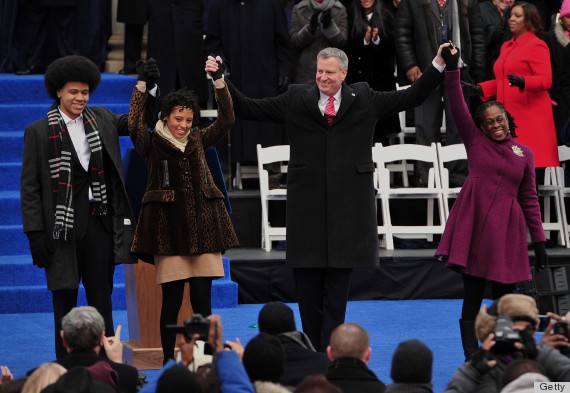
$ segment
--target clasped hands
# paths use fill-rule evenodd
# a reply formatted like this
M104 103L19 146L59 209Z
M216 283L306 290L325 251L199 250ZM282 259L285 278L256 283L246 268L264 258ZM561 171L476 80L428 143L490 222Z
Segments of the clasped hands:
M138 77L136 78L140 81L146 82L146 87L148 91L154 88L156 84L160 77L158 65L155 59L151 57L151 58L146 61L144 61L141 59L138 60L135 66Z

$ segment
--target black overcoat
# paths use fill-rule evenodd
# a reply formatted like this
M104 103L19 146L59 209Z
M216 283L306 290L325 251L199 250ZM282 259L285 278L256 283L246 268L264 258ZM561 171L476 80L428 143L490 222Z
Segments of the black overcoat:
M212 3L209 12L205 47L208 54L220 55L228 65L232 82L249 97L256 98L277 96L279 76L291 77L292 51L284 9L279 0L249 0L245 1L227 0L217 0ZM283 130L274 124L266 124L238 121L231 132L232 154L232 161L257 161L256 144L267 146L283 143Z
M389 92L376 92L365 82L342 86L340 108L330 127L318 108L319 91L316 85L291 85L287 92L274 98L249 99L229 83L236 116L252 120L271 121L284 124L290 142L290 159L288 169L286 218L287 226L287 264L292 267L337 268L366 267L378 264L378 243L375 192L373 184L374 165L372 159L373 132L377 121L400 111L419 105L440 82L443 76L431 65L409 89Z

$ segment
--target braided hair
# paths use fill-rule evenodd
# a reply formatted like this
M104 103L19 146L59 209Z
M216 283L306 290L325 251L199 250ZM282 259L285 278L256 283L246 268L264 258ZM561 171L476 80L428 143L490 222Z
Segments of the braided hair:
M167 117L178 107L187 108L193 111L194 118L193 123L198 125L198 118L200 114L200 109L197 95L193 91L186 87L181 88L181 89L173 91L166 95L162 101L160 117L163 119Z
M508 128L507 132L510 133L513 138L517 138L515 131L517 127L514 120L514 117L507 111L502 103L498 101L489 101L484 103L478 107L475 116L475 122L479 127L484 126L484 122L483 115L485 111L489 108L494 106L500 109L506 115L508 123Z

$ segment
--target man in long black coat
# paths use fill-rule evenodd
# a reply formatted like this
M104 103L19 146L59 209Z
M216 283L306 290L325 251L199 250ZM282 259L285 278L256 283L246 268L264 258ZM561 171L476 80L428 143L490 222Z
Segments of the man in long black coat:
M209 11L205 47L208 54L218 55L230 66L232 82L249 97L258 98L277 96L280 88L285 88L291 76L292 52L285 13L280 0L249 0L245 1L223 0L214 0ZM257 161L256 145L270 146L284 143L282 127L275 124L267 123L258 123L240 120L236 122L231 132L231 158L233 162Z
M348 69L348 59L342 49L324 48L317 56L316 85L291 85L285 93L273 98L252 99L245 96L229 83L236 116L246 119L284 123L290 144L290 159L288 168L286 220L287 224L287 263L293 270L303 329L317 350L325 351L333 329L344 322L351 270L355 267L372 267L379 262L375 193L373 184L374 166L372 155L373 136L376 122L385 117L419 104L441 81L444 62L440 55L441 46L434 62L409 89L389 92L375 92L364 82L348 85L344 84ZM335 116L323 116L330 97L334 97Z

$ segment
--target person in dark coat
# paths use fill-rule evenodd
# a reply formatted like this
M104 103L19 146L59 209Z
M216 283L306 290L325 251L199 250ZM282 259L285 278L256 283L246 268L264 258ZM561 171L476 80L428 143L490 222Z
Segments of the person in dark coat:
M229 132L234 120L231 97L220 72L213 74L216 98L218 105L218 116L212 124L205 128L193 127L194 121L200 112L196 96L186 88L169 93L162 101L160 119L152 125L155 132L149 132L143 116L146 104L147 82L139 79L131 99L129 118L129 130L135 149L146 164L148 175L147 184L131 250L141 259L155 265L157 283L162 287L162 304L160 322L160 331L165 363L174 356L175 334L167 329L167 325L175 325L182 303L185 284L189 282L192 311L205 317L211 314L211 301L212 279L224 276L221 252L240 245L224 202L224 195L217 187L206 161L205 150ZM150 75L157 64L150 59L141 66Z
M366 331L360 325L353 323L346 323L337 327L333 332L331 336L330 344L327 348L327 354L332 363L329 366L325 374L326 378L333 384L339 387L345 393L383 393L387 387L367 366L371 356L370 340Z
M347 83L366 82L376 91L390 91L396 89L396 79L395 75L396 57L394 35L394 15L381 0L354 0L348 8L349 36L345 49L348 57L351 69L347 76ZM387 143L386 134L399 133L401 129L397 113L377 124L374 136L374 142Z
M394 382L386 387L386 393L433 393L432 378L433 358L433 354L429 347L417 339L410 339L400 343L393 355L391 367L391 377Z
M280 0L249 0L240 2L232 0L214 0L210 6L205 46L207 53L221 57L230 69L232 83L249 97L255 98L272 97L285 90L291 79L293 57L284 8ZM264 147L283 144L285 139L282 127L269 122L259 123L238 119L231 132L231 163L257 162L256 144L260 144Z
M500 49L503 43L512 37L508 27L508 22L507 20L510 6L515 2L512 0L484 0L479 3L479 8L483 22L485 31L485 80L494 78L493 66L500 53Z
M461 70L462 78L467 81L480 81L484 79L485 63L485 34L477 0L410 0L404 0L397 9L395 30L396 50L400 65L412 83L429 65L432 54L441 42L450 40L461 49ZM461 143L461 139L451 116L448 100L445 98L443 86L433 92L421 105L415 108L416 143L429 146L432 142L439 142L441 138L442 115L445 114L445 145ZM467 164L463 161L459 160L449 165L450 175L449 180L452 187L461 185L467 174ZM417 164L416 169L420 185L427 185L428 169L426 165Z
M106 335L114 335L111 297L115 264L136 262L130 251L135 222L124 185L124 179L118 135L127 135L128 116L115 114L103 107L88 107L89 98L100 82L101 75L96 65L83 56L69 56L57 60L50 65L44 77L48 94L55 100L46 117L27 126L25 131L20 189L23 229L28 238L34 264L45 269L48 288L52 293L55 329L56 353L58 359L66 354L59 334L62 317L76 305L80 281L84 286L88 304L96 307L106 320ZM145 115L148 119L156 117L156 99L151 94Z
M208 88L206 76L203 70L204 49L203 44L204 27L203 20L203 0L148 0L148 35L147 58L153 58L157 61L161 74L161 90L166 94L174 90L186 87L193 91L197 94L200 106L206 108L208 99Z
M283 347L285 354L285 364L283 373L279 381L282 385L289 386L296 386L306 377L313 374L323 374L326 370L330 362L324 353L316 351L306 334L297 330L292 309L285 304L277 301L265 304L260 311L258 318L259 332L276 335Z
M102 361L107 363L118 375L116 383L116 392L121 393L134 393L138 391L138 371L135 367L122 363L122 347L120 343L120 328L117 329L117 336L112 338L105 335L105 322L102 316L95 308L87 306L73 308L62 320L61 336L68 354L56 362L68 370L79 367L90 367ZM110 347L118 345L120 357L116 356L115 352ZM100 351L104 346L108 357L100 356ZM117 340L111 344L110 340ZM95 374L96 370L90 371Z
M141 57L143 39L144 27L148 19L148 0L117 0L117 21L124 23L124 55L123 68L118 72L121 74L136 74L136 63Z
M285 125L290 145L290 159L288 168L286 217L287 227L287 264L293 271L303 329L317 350L325 351L333 329L344 322L351 272L354 267L373 267L379 263L375 191L373 183L374 167L371 148L376 121L419 104L441 81L444 62L438 52L432 65L425 70L424 76L405 91L379 92L372 90L367 83L344 84L348 69L348 58L342 50L335 48L324 48L317 56L316 85L291 85L286 92L276 97L257 99L248 98L229 82L236 116L251 120L271 121Z

